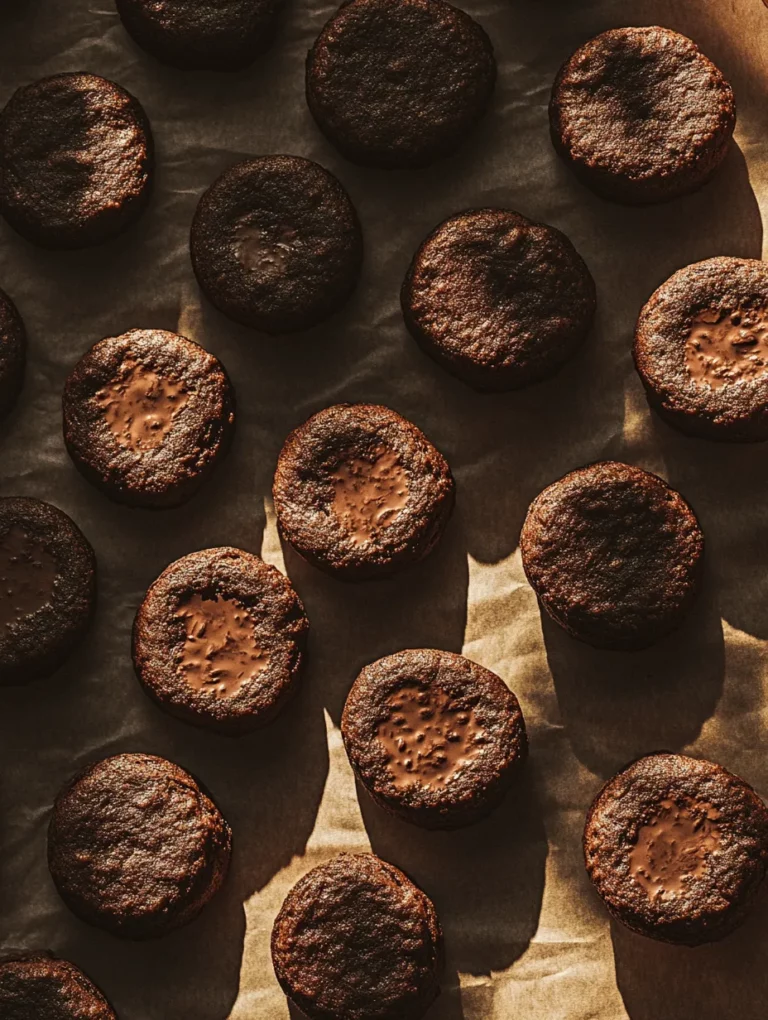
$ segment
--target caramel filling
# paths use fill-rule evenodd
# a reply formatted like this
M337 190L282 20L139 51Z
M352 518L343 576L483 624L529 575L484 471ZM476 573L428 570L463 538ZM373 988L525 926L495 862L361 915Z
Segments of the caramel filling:
M108 425L120 446L138 452L158 447L171 429L174 418L189 399L183 384L162 376L128 356L122 364L119 378L97 392L95 398L105 416Z
M742 379L752 379L763 374L768 366L768 307L754 309L739 309L731 313L714 310L701 312L693 322L685 344L686 365L693 380L715 389Z
M278 275L284 273L288 266L290 258L299 234L294 228L285 227L275 232L265 230L255 226L242 224L235 230L235 254L242 266L249 272L264 275Z
M709 856L717 852L721 844L719 830L715 823L721 815L710 803L682 803L666 798L661 803L655 816L639 830L636 842L629 859L631 876L644 888L650 900L671 899L686 891L690 881L706 874Z
M218 596L211 599L194 593L176 612L175 617L184 620L186 634L179 661L179 667L186 681L194 691L209 691L219 699L233 698L246 683L256 678L267 666L269 655L261 648L256 639L254 624L245 608L235 600Z
M375 451L375 459L371 461L358 458L341 464L331 476L334 486L333 510L355 546L363 546L374 537L378 530L391 524L408 502L409 490L406 473L394 452L386 450Z
M50 601L58 571L55 559L41 544L32 539L19 527L13 526L0 539L0 627L7 627L38 611Z
M485 732L475 717L474 710L459 709L443 690L425 690L416 686L406 686L388 699L389 718L378 726L377 736L389 756L389 767L394 785L400 789L415 783L434 789L442 788L462 769L479 755L486 740Z

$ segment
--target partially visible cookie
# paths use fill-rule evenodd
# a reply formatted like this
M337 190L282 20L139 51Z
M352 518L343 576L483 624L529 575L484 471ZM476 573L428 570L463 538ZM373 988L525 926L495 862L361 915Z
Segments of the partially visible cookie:
M117 235L137 219L148 201L154 168L153 142L148 121L140 103L116 82L83 72L60 74L44 78L17 90L0 115L0 211L10 225L29 241L47 248L72 249L99 244Z
M0 960L0 1016L5 1020L116 1020L115 1014L98 988L73 964L46 953L33 953Z
M587 872L611 914L624 924L643 935L673 943L694 946L722 938L741 923L754 902L768 865L768 809L750 786L715 763L666 752L641 758L609 781L596 798L588 814L584 834L584 849Z
M635 332L634 358L651 407L670 425L690 435L727 441L763 441L768 439L768 265L758 260L718 257L685 267L674 274L653 294L641 312Z
M321 130L343 154L354 162L387 168L416 167L426 165L458 148L489 107L496 79L496 64L490 40L481 26L464 12L440 0L350 0L328 21L309 53L305 75L308 106Z
M122 335L101 340L82 357L67 379L63 396L64 442L76 466L88 480L115 501L137 507L160 509L179 505L189 499L207 479L230 447L235 417L233 388L220 361L197 344L166 330L134 329Z
M412 649L389 655L366 666L357 677L346 700L341 725L346 752L358 779L379 805L407 821L431 829L455 828L473 823L494 809L519 774L528 752L524 719L517 699L497 675L460 655L432 649Z
M519 539L525 573L546 612L572 636L600 648L632 650L648 646L678 626L694 602L700 586L704 539L696 515L680 494L655 475L624 463L608 461L595 463L572 472L547 487L530 505Z
M311 563L342 580L361 580L387 576L424 558L434 549L445 529L454 505L454 482L447 461L416 426L389 408L367 404L343 404L325 408L289 434L279 457L272 489L280 535Z
M252 62L268 45L272 38L276 15L281 5L281 0L191 0L116 0L117 10L126 29L138 45L161 61L184 69L205 70L236 70Z
M582 182L604 197L632 205L665 201L696 190L709 180L721 165L730 148L736 117L733 91L718 68L688 38L667 28L650 26L612 29L597 36L580 47L561 68L553 87L550 105L551 134L556 149Z
M554 374L582 343L591 325L596 305L595 285L588 269L566 236L554 228L533 222L513 211L501 209L474 209L454 215L438 226L425 240L414 257L402 288L401 299L406 325L417 343L445 369L480 390L506 390L525 386Z
M190 774L168 760L148 754L119 754L94 763L75 776L57 796L48 832L48 864L55 884L66 905L81 919L126 939L144 939L162 936L192 920L219 889L228 871L231 849L231 830L214 803Z
M362 260L362 236L356 213L344 188L332 174L314 162L295 156L269 155L237 163L222 174L201 197L191 231L191 259L200 287L213 305L232 320L276 335L306 329L324 320L343 305L356 286Z
M13 302L5 292L0 289L0 418L7 414L15 404L23 384L27 344L24 324Z
M309 1020L419 1020L437 996L443 967L442 933L432 901L398 869L370 854L342 854L306 874L290 891L275 921L271 940L272 958L277 979L286 994Z
M56 507L35 499L20 497L0 498L0 685L22 683L52 674L63 663L84 635L91 621L96 601L96 562L92 547L71 519Z
M170 713L186 721L226 733L242 733L270 722L295 690L305 657L308 623L302 603L286 576L254 555L235 548L215 548L192 553L170 564L150 587L138 611L133 629L133 657L137 675L148 694Z

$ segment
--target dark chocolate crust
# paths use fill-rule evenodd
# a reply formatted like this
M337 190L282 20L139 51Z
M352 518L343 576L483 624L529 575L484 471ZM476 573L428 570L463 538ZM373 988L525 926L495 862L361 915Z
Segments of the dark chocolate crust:
M447 461L416 426L385 406L365 404L340 404L321 410L289 435L279 456L274 480L273 495L280 534L309 562L340 579L355 581L387 576L423 559L434 549L444 531L454 506L455 484ZM350 463L375 464L379 456L391 458L406 487L406 497L398 512L382 525L372 527L363 543L356 540L353 523L333 511L338 489L335 479Z
M280 0L210 0L116 0L116 6L125 28L139 46L162 62L184 69L197 70L236 70L250 63L267 48L272 39L276 15L281 5Z
M170 564L150 587L136 615L133 632L133 659L137 675L147 693L165 710L188 722L226 733L236 734L255 729L271 721L294 692L304 662L309 624L301 601L287 578L255 555L235 548L213 548L189 554ZM248 638L267 659L260 672L241 685L233 696L217 697L211 680L211 672L231 655L236 640L231 633L202 635L210 642L205 660L209 665L205 689L196 689L186 678L181 664L188 633L183 616L183 608L195 595L210 600L233 600L245 613L245 623L250 633Z
M539 494L528 509L520 539L523 564L528 579L547 613L573 637L598 647L612 649L637 649L652 644L681 623L699 591L704 539L696 516L682 496L655 475L623 463L608 461L590 465L569 473Z
M273 926L271 948L276 977L288 997L312 1020L418 1020L438 995L443 965L442 933L433 904L400 870L370 854L356 855L342 854L306 874L288 894Z
M269 155L241 162L227 169L203 194L193 220L191 235L191 259L200 287L214 306L234 321L274 335L306 329L327 318L344 304L356 286L362 261L362 235L353 205L338 179L314 162L293 155Z
M753 903L764 876L768 859L768 809L749 785L717 764L676 754L660 753L639 759L608 782L596 798L587 816L584 838L585 863L591 880L614 918L643 935L671 943L695 946L722 938L741 923ZM632 855L644 826L651 824L672 804L688 813L693 826L701 832L702 822L713 831L710 849L705 848L695 869L690 868L674 894L651 895L633 874ZM673 850L659 872L684 865L681 849Z
M634 346L635 363L644 385L650 406L671 426L691 435L708 439L747 442L768 440L768 346L762 336L747 328L729 345L742 359L733 363L751 368L751 359L757 358L757 371L753 374L736 371L720 380L716 386L693 377L687 362L687 342L699 313L717 312L725 319L751 311L768 313L768 267L763 261L723 257L718 257L682 268L658 288L643 308L636 327Z
M48 833L48 863L55 884L66 905L81 919L120 937L139 940L161 936L191 921L219 889L227 873L231 850L231 830L215 805L189 773L164 758L143 754L120 754L89 765L64 787L56 799Z
M89 627L96 603L96 562L93 548L71 519L58 508L35 499L19 497L0 498L0 620L0 684L19 684L52 674L67 658Z
M37 81L16 91L0 115L0 212L16 231L33 243L47 248L72 249L99 244L117 235L137 219L148 201L154 170L153 142L149 123L139 102L118 84L95 75L81 72L55 75Z
M104 996L79 968L69 962L57 959L46 953L30 953L0 960L0 1014L4 1020L116 1020L115 1014Z
M649 27L612 29L588 41L563 65L555 81L550 104L551 135L556 149L583 183L605 198L631 204L645 204L668 200L698 189L717 171L729 149L736 120L734 93L720 71L691 40L667 28Z
M481 209L462 212L447 219L428 236L415 255L402 288L401 303L408 330L426 353L451 373L480 390L507 390L521 387L553 375L583 342L594 316L596 301L595 286L589 270L566 236L554 228L531 221L513 211L501 209Z
M307 57L306 90L308 105L320 129L346 157L357 163L389 168L424 166L456 149L485 112L490 103L496 79L496 64L491 43L483 28L467 14L442 0L354 0L343 5L324 27Z
M13 302L4 291L0 290L0 420L4 417L14 406L22 388L25 368L27 342L24 324Z
M516 697L496 674L457 654L431 649L412 649L384 657L365 667L356 679L347 698L340 726L347 754L357 778L380 806L411 823L430 829L449 829L471 824L495 808L518 775L527 755L527 741L524 719ZM402 691L421 691L419 715L426 721L436 722L443 732L436 742L412 728L399 730L409 739L408 754L413 753L413 780L404 786L393 771L391 755L379 736L382 728L398 718L400 706L392 703ZM452 746L468 756L455 767L445 772L437 783L429 781L436 773L433 763L435 753L450 754ZM463 738L462 723L475 731L475 740ZM421 769L417 756L421 748L429 767Z
M235 418L234 392L224 367L216 358L191 340L164 330L134 329L120 336L100 340L81 359L67 378L63 396L63 425L66 448L80 472L111 499L135 507L158 509L176 506L192 498L230 448ZM140 388L132 399L133 384Z

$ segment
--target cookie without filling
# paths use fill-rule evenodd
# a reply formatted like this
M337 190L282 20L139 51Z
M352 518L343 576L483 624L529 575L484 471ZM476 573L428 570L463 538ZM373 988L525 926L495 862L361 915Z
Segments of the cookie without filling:
M693 511L680 494L655 475L623 463L608 461L596 463L572 472L546 488L530 505L519 540L525 573L546 612L573 637L600 648L636 650L654 643L681 623L698 593L704 547L703 534Z
M413 649L386 656L363 668L347 696L341 726L345 749L357 777L378 805L412 823L428 828L455 828L475 822L495 808L518 775L528 753L524 720L517 699L497 675L460 655L432 649Z
M651 407L670 425L692 436L729 441L763 441L768 439L768 268L763 261L723 257L717 257L680 269L653 294L641 312L635 332L634 358Z
M137 219L148 201L154 170L153 140L144 110L132 95L112 81L87 73L64 73L39 80L16 91L0 115L0 212L14 229L31 242L47 248L72 249L96 245L113 238Z
M71 963L58 959L47 953L31 953L14 956L0 960L0 1014L4 1020L116 1020L115 1014L103 995L81 970Z
M270 155L244 161L227 169L201 197L191 229L191 260L200 286L211 303L230 319L272 335L306 329L324 320L344 304L356 286L362 260L362 236L355 211L345 190L333 175L315 163L297 156Z
M653 26L612 29L588 41L563 65L555 81L550 102L551 135L556 149L582 182L604 197L629 204L643 204L665 201L696 190L712 177L728 154L735 124L734 92L717 67L688 38L668 29Z
M231 850L231 831L214 803L190 774L168 760L148 754L120 754L89 765L64 787L56 799L48 833L48 864L55 884L66 905L81 919L120 937L139 940L161 936L191 921L219 889L227 873Z
M457 149L488 108L495 84L496 64L491 43L482 27L464 12L440 0L353 0L343 5L324 27L307 58L306 91L309 108L321 130L345 156L355 162L386 168L418 167L429 163Z
M295 690L305 657L308 623L302 603L287 578L257 556L238 549L223 547L194 552L172 563L151 586L138 610L133 631L133 659L138 677L148 694L170 713L186 721L226 733L242 733L270 722Z
M768 863L768 809L749 785L717 764L676 754L660 753L639 759L609 781L597 797L588 813L584 835L585 861L589 876L613 917L641 934L664 941L692 946L720 939L741 923L755 899Z
M596 305L595 285L587 267L565 235L552 227L531 222L515 212L501 209L478 209L459 213L439 225L422 244L411 263L400 297L407 328L425 352L455 376L481 390L506 390L521 387L553 375L582 343L592 322Z
M16 402L22 388L25 368L27 341L23 322L13 302L5 292L0 289L0 419L10 412Z
M339 1018L389 1020L419 1020L438 994L443 965L442 932L431 900L396 868L371 854L342 854L306 874L290 891L274 923L271 942L273 966L282 989L309 1020L335 1020Z
M166 330L134 329L120 336L107 338L94 345L77 364L67 379L63 397L64 440L75 465L88 480L115 501L137 507L160 509L179 505L193 496L227 453L231 442L235 417L233 388L221 363L196 343Z
M279 456L273 487L274 502L281 536L312 564L343 580L359 580L387 576L426 557L437 544L448 522L454 504L454 482L447 462L417 427L386 406L363 404L340 404L322 410L290 434Z

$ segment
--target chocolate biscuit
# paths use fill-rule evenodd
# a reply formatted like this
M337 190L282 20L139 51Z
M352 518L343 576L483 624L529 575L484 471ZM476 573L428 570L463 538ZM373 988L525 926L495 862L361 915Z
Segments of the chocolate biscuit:
M46 953L30 953L0 960L0 1016L5 1020L116 1020L115 1014L99 989L73 964Z
M26 356L26 332L21 318L11 299L4 291L0 290L0 419L10 412L18 397L23 384Z
M89 73L66 73L43 78L16 91L0 115L0 212L14 229L32 243L54 249L73 249L96 245L114 237L137 219L148 201L153 175L153 140L144 110L136 99L116 83Z
M424 558L434 549L445 529L454 505L454 482L447 462L417 427L387 407L367 404L339 404L320 411L288 436L279 457L272 491L281 536L312 564L343 580L362 580L387 576Z
M215 548L192 553L172 563L150 587L138 611L133 629L133 656L136 673L146 692L170 713L186 721L226 733L242 733L270 722L295 690L306 653L308 623L302 603L287 578L255 555L233 548Z
M96 562L92 547L71 519L55 506L30 498L0 497L0 684L18 684L50 675L63 663L86 632L94 612L96 595Z
M345 156L354 162L387 168L416 167L426 165L458 148L489 106L496 79L496 64L490 40L482 27L464 12L440 0L350 0L328 21L308 55L306 73L306 92L309 108L321 130Z
M162 62L189 70L236 70L252 62L268 45L272 38L276 15L281 5L281 0L204 0L116 0L117 10L125 28L139 46Z
M406 326L420 346L445 369L480 390L510 390L552 376L582 343L592 322L596 305L595 284L586 266L566 236L552 227L532 222L515 212L501 209L479 209L459 213L440 224L421 245L412 262L402 288L401 300Z
M609 781L594 801L587 818L584 834L585 866L596 889L614 918L641 934L667 942L695 946L722 938L742 922L754 901L765 874L768 857L768 810L749 784L714 763L676 754L660 753L641 758Z
M231 850L231 831L215 804L200 788L194 778L178 766L162 758L145 754L120 754L89 765L64 787L56 799L48 833L48 862L53 880L64 902L81 919L120 937L139 940L161 936L193 920L220 887L227 873Z
M234 426L234 393L225 369L217 359L191 340L164 330L134 329L120 336L102 339L85 354L67 378L63 398L64 442L76 466L88 480L115 501L136 507L160 509L179 505L193 496L229 450Z
M733 91L718 68L686 37L660 26L611 29L583 44L561 68L553 87L550 105L551 136L558 152L582 182L603 197L632 205L665 201L696 190L709 180L721 165L730 148L736 117Z
M273 335L307 329L328 317L343 305L356 286L362 260L362 236L355 211L345 190L333 175L315 163L297 156L270 155L244 161L227 169L202 195L191 228L191 254L193 267L201 289L216 308L232 320Z
M738 441L763 441L768 439L768 268L763 261L718 257L680 269L653 294L641 312L636 329L634 347L635 364L643 382L650 406L670 425L690 435L717 440Z
M650 645L681 624L699 590L704 541L697 518L683 497L657 476L620 462L599 462L569 473L539 494L529 508L520 538L523 565L528 579L547 613L573 637L600 648L633 650Z
M346 751L357 778L380 806L411 823L430 829L455 828L473 823L495 808L518 775L527 755L527 737L522 713L517 699L497 675L460 655L431 649L413 649L387 656L365 667L355 681L346 700L341 726Z
M432 901L398 869L370 854L342 854L306 874L288 894L274 923L271 945L276 978L287 995L309 1020L418 1020L438 995L443 963L442 933Z

